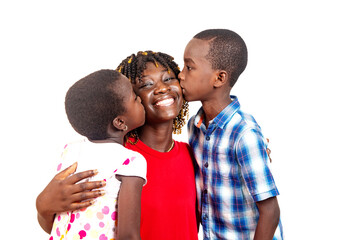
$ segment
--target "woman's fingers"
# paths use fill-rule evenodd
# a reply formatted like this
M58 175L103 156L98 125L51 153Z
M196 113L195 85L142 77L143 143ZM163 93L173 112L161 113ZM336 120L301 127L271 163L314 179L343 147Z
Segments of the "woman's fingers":
M266 151L270 161L271 164L272 160L270 156L271 152L270 148L267 148ZM269 144L269 140L270 141L267 137L266 139L268 144Z
M270 156L271 152L271 151L268 147L266 150L266 151L269 158L271 164L272 160Z
M99 172L96 170L87 170L89 171L85 171L74 174L66 179L65 178L66 183L71 184L71 185L76 183L82 180L96 175Z
M104 190L96 190L94 191L80 192L72 195L71 200L72 201L71 205L78 205L78 202L80 205L78 206L82 206L83 205L79 203L87 202L90 202L96 198L101 196L105 194ZM86 203L88 204L90 203Z
M83 209L90 206L94 203L94 200L89 200L87 201L75 203L73 203L70 205L70 209L67 211L73 211Z
M86 192L103 187L107 184L106 183L105 181L94 181L90 182L85 182L79 183L75 185L73 185L73 194L79 193Z
M65 179L70 175L75 172L75 171L77 167L77 162L73 163L72 165L58 173L58 174L55 175L54 179L59 180L63 180Z

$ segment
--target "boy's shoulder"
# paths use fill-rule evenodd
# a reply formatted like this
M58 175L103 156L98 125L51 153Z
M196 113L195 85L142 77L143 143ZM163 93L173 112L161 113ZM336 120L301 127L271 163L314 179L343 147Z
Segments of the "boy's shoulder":
M233 125L238 126L242 126L246 128L258 129L260 127L252 114L242 111L240 108L236 110L229 119L228 124L227 123L226 127L233 127Z
M239 108L233 116L231 120L232 121L239 121L240 124L246 125L250 127L259 127L259 126L253 115L243 111L240 109ZM238 119L233 119L236 118Z

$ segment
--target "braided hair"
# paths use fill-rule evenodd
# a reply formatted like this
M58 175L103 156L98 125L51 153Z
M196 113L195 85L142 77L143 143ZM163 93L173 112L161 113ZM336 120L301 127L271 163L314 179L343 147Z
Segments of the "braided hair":
M116 70L124 75L129 79L132 84L135 84L137 78L141 78L146 67L146 63L151 62L157 67L160 65L167 69L170 74L170 71L174 72L177 79L180 72L180 69L172 56L160 52L146 51L140 51L136 54L137 55L133 54L124 59L116 69ZM182 107L177 117L173 121L173 134L181 134L181 129L186 123L185 117L189 118L188 117L188 103L184 99Z

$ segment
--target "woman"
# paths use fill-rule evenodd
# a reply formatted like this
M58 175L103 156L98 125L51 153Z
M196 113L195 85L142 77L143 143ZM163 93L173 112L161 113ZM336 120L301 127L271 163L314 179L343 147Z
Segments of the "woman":
M180 133L185 121L188 105L183 99L180 85L177 77L180 71L172 57L166 54L149 51L135 53L122 61L117 70L129 78L135 92L141 99L146 112L146 120L144 125L130 135L126 147L140 153L146 158L148 167L147 182L143 189L141 207L141 239L197 239L195 179L194 178L193 157L189 145L181 142L173 141L172 133ZM101 190L93 190L102 187L105 182L91 182L77 183L81 180L93 176L96 172L92 170L68 176L75 171L75 166L72 166L57 175L37 198L38 219L40 224L46 232L50 232L55 213L83 208L92 204L91 200L102 194Z

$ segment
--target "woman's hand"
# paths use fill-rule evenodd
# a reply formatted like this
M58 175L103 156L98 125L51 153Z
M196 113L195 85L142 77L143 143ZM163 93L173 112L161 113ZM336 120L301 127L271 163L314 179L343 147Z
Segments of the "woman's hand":
M270 161L271 164L272 160L270 156L271 152L270 148L267 148L266 151ZM269 140L270 139L266 138L268 144L269 144Z
M85 208L89 206L93 203L93 199L104 194L102 190L93 190L105 186L105 182L103 181L86 182L78 183L80 181L89 177L91 177L97 174L97 170L91 170L77 173L70 176L70 174L74 173L78 164L74 162L74 164L57 174L39 195L36 201L36 205L38 213L38 221L41 226L46 232L50 233L51 231L54 215L57 213L68 211L72 211Z

